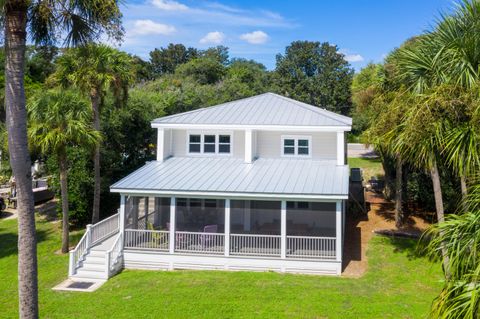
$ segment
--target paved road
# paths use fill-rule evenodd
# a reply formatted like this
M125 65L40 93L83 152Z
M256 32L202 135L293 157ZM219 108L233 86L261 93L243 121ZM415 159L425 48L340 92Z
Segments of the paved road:
M378 156L374 151L372 147L368 147L364 144L356 143L348 143L347 149L348 157L358 157L373 158Z

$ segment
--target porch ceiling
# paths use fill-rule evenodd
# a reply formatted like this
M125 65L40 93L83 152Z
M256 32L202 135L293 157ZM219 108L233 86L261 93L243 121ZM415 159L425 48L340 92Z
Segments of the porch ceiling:
M128 193L136 193L141 192L152 193L156 192L189 193L227 193L269 195L295 196L299 195L315 197L327 196L343 198L348 195L349 175L349 169L347 165L337 166L334 161L320 161L284 158L278 159L259 159L250 164L244 163L243 159L229 158L195 157L172 157L163 162L152 161L147 163L141 168L111 186L111 192Z

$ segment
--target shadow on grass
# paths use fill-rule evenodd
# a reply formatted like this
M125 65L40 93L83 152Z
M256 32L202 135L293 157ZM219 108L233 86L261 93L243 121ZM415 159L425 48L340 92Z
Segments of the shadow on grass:
M16 233L8 232L3 232L6 228L0 228L0 258L7 257L11 255L16 255L18 251L17 252L18 237ZM42 230L37 229L36 234L37 239L37 243L44 241L47 237L47 232Z
M401 253L406 255L409 260L421 258L426 258L425 252L422 248L422 246L419 239L403 238L398 237L382 236L384 238L389 241L389 242L394 248L394 253Z
M8 218L9 217L13 215L13 213L5 211L0 211L0 219Z

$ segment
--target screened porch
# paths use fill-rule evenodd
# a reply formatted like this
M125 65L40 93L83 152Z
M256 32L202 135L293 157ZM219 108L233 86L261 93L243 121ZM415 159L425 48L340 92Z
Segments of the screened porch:
M333 202L270 200L246 200L223 198L216 199L211 198L154 197L122 196L122 205L124 205L124 249L148 251L173 254L194 254L233 257L261 257L291 259L305 259L336 260L341 252L337 242L341 244L341 201Z

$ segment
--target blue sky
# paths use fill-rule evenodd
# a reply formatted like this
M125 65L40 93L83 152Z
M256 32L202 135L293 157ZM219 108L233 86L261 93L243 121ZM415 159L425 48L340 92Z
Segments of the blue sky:
M370 61L377 62L381 61L385 55L405 40L430 28L440 13L447 11L453 7L453 0L346 0L342 1L326 0L311 1L291 0L242 1L139 0L125 2L122 6L126 36L121 48L148 60L148 53L156 47L164 47L170 43L180 43L199 48L205 48L221 44L229 47L231 57L241 57L255 60L264 64L270 69L275 68L275 54L284 52L285 47L294 40L327 41L338 46L354 68L358 70Z

